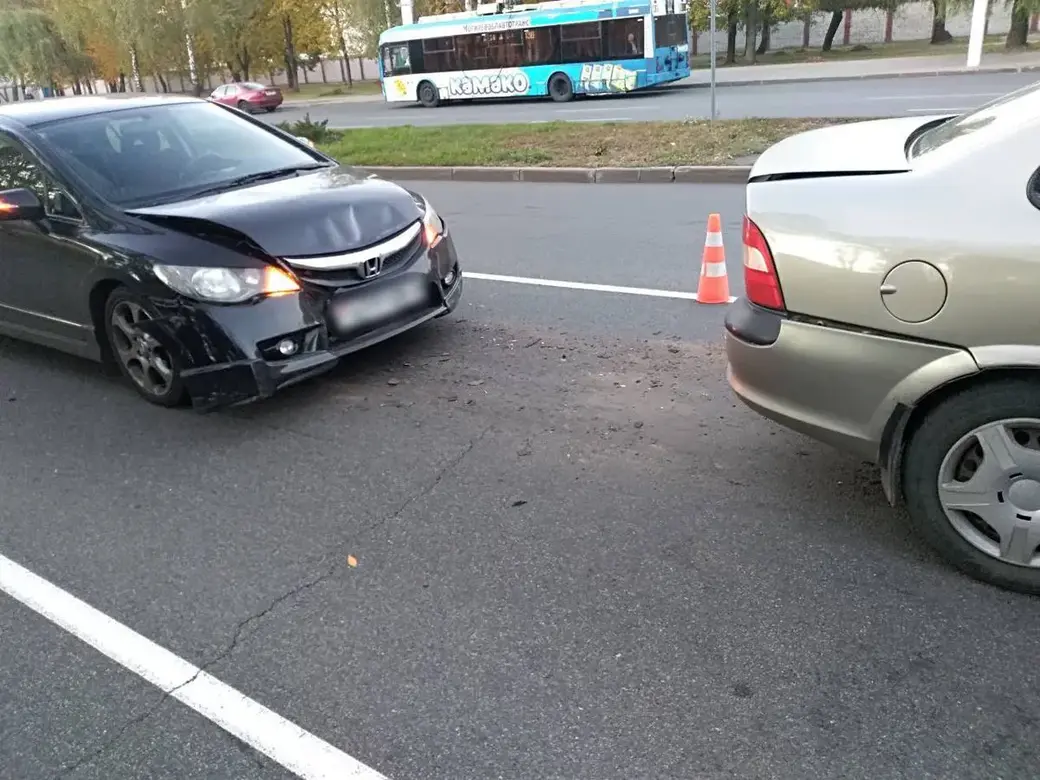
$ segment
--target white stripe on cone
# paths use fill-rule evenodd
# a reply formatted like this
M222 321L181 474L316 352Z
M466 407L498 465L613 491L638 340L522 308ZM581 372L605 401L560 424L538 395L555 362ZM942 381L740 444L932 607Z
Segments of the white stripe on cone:
M713 248L724 247L722 233L707 233L706 235L705 246Z
M721 277L726 276L727 271L725 261L719 262L709 262L704 264L702 276L707 277Z

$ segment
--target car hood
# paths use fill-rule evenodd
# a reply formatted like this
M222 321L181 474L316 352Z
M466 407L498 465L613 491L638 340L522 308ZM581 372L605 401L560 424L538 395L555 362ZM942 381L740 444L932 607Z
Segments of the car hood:
M761 154L754 164L749 176L749 181L827 175L885 173L905 172L911 170L906 151L907 141L917 130L949 115L936 115L861 121L806 131L779 141Z
M345 252L371 245L397 233L421 217L421 212L410 192L391 182L373 177L358 169L339 166L207 196L157 206L132 209L129 213L185 232L203 232L207 223L213 223L246 236L272 256L304 256Z

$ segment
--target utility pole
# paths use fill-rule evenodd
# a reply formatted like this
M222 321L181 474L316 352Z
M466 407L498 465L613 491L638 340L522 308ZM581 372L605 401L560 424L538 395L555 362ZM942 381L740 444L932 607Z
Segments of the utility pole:
M709 0L710 14L709 32L710 38L709 48L710 64L710 121L714 121L717 117L716 92L716 63L717 55L716 32L717 0ZM976 0L976 2L986 2L986 0Z
M969 40L966 64L968 68L978 68L981 63L982 54L988 8L988 0L974 0L970 26Z

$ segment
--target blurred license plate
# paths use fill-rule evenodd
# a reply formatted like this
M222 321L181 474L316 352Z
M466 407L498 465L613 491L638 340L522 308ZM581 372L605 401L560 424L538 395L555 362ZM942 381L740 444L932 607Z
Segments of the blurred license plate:
M393 320L398 315L426 303L428 299L428 289L424 280L411 278L392 284L384 284L375 289L351 292L333 300L330 305L330 318L335 328L341 332L365 330Z

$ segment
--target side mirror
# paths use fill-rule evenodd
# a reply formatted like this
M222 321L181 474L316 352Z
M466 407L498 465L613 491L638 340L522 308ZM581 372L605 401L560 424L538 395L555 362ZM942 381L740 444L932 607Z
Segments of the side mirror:
M45 211L42 203L36 194L30 190L25 188L12 189L0 191L0 221L9 221L18 220L37 221L45 218Z

